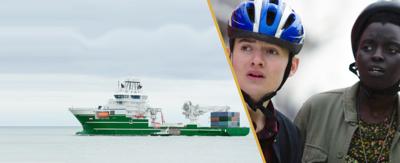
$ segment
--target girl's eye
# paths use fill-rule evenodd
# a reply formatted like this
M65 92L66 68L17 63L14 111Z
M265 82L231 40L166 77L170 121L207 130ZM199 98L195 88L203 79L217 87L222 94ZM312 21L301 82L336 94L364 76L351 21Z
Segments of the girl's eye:
M395 55L400 53L399 47L392 46L390 47L389 47L387 51L388 51L389 54L391 54Z
M389 50L390 54L398 54L400 52L396 49L391 49Z
M364 45L361 47L361 49L362 51L367 52L371 52L373 49L372 45L368 44Z

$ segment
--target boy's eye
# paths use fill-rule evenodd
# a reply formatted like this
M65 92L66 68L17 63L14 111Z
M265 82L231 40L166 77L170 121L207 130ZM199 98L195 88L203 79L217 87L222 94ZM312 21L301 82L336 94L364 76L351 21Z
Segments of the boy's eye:
M247 45L243 45L242 47L241 45L241 50L244 51L250 51L253 49L251 47Z
M266 54L271 55L278 55L279 53L276 49L270 48L266 50Z

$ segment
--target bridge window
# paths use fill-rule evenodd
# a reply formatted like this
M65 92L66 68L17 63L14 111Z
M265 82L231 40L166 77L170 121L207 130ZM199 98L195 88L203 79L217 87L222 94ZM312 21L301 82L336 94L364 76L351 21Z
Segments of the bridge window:
M114 96L116 99L129 98L129 95L114 95Z
M134 99L140 99L140 95L131 95L131 98Z

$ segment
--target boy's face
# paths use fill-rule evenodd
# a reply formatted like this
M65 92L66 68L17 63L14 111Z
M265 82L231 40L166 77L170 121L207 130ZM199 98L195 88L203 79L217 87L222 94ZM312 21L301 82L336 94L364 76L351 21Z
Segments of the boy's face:
M241 89L245 92L255 101L260 100L265 94L276 90L280 84L283 78L284 72L286 68L288 60L289 54L288 50L273 44L271 44L251 38L236 38L234 44L231 61L237 77L237 79ZM298 58L293 58L291 75L295 72L297 68ZM293 63L295 64L293 69Z
M387 88L394 85L398 81L400 80L400 26L390 23L386 23L384 24L376 22L367 26L360 38L360 43L358 47L356 59L356 63L359 70L360 76L361 81L368 86L372 88L378 89L382 89Z

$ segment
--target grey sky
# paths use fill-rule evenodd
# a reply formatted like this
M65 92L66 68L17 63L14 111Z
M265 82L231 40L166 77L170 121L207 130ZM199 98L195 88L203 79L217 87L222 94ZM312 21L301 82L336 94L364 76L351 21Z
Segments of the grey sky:
M207 5L206 1L186 1L182 0L162 1L96 1L60 1L43 0L39 1L0 1L0 63L0 73L61 73L92 74L104 76L122 76L128 73L144 76L157 74L167 78L196 79L225 79L230 77L230 73L226 73L225 57L220 57L223 53Z
M64 1L60 0L56 1L50 0L39 0L31 1L17 0L13 1L9 0L1 2L0 13L0 17L2 21L0 25L5 26L70 26L82 29L84 34L88 34L103 30L107 31L111 28L130 27L150 29L154 29L167 24L186 24L197 29L201 29L210 25L210 23L207 23L210 18L208 14L199 14L207 10L207 7L199 7L207 5L206 1L191 1L179 0L157 1L138 1L116 0L86 0L88 1L72 0ZM102 31L97 36L106 32Z

